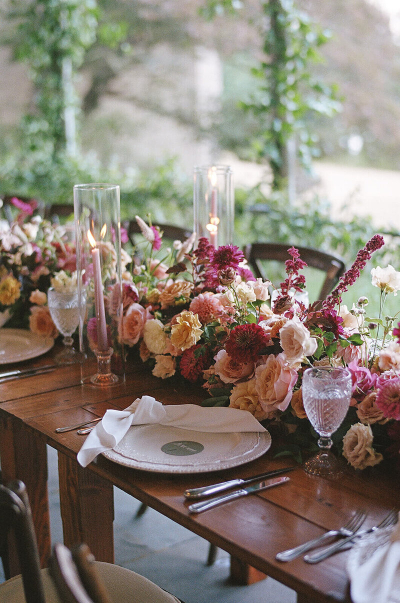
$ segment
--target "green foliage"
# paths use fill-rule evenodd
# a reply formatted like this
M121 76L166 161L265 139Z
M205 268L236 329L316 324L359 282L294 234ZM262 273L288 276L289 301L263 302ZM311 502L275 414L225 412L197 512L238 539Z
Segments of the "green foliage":
M305 167L310 168L312 158L316 153L317 136L309 131L305 118L312 112L330 117L339 109L335 86L325 85L313 78L309 69L310 64L322 61L317 49L328 41L330 35L311 22L307 15L297 10L291 0L270 0L261 3L268 25L265 32L263 49L266 58L253 72L254 76L260 80L261 84L258 92L251 101L241 103L243 110L248 111L261 118L262 125L259 135L251 142L256 159L268 159L273 173L272 187L276 190L281 188L287 175L286 157L288 141L296 137L298 153Z

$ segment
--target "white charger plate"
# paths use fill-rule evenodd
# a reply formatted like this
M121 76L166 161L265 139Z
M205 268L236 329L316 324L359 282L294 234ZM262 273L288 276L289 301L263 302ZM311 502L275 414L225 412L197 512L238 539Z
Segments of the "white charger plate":
M119 464L137 469L163 473L199 473L226 469L247 463L259 457L269 449L271 444L271 436L267 431L263 432L208 433L188 430L155 424L148 425L132 426L120 443L113 450L102 452L105 457Z
M49 351L54 345L54 339L49 337L42 337L35 334L30 331L22 329L4 328L0 328L0 364L5 364L19 362L37 357Z

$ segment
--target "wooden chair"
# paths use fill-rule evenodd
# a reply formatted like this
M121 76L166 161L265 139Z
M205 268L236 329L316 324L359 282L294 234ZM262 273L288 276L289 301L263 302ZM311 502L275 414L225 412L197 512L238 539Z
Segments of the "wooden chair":
M193 231L187 228L169 224L161 224L159 223L154 225L159 227L163 233L163 237L171 241L175 240L179 240L183 241L190 237ZM122 225L127 231L128 236L130 239L132 244L135 245L135 236L141 233L140 228L135 220L127 220L122 223Z
M62 204L58 204L46 205L44 209L44 218L53 222L57 223L63 218L68 218L74 214L74 208L73 204Z
M317 300L324 300L332 290L338 282L340 277L345 271L345 265L343 260L338 256L314 249L295 245L299 252L301 259L305 261L309 267L317 269L325 273L325 277L321 287L317 296ZM276 261L283 263L291 257L287 252L291 245L286 243L258 243L248 244L244 249L244 254L254 275L258 278L269 279L262 263L266 261Z
M0 534L9 533L13 536L21 569L21 575L10 579L0 585L0 601L10 603L69 603L78 601L80 603L106 603L97 597L97 593L103 591L109 593L109 603L180 603L178 599L163 590L152 582L130 570L108 563L96 562L91 558L85 561L86 565L91 570L86 572L90 578L96 571L99 575L99 584L104 584L86 592L82 588L86 598L79 599L65 598L63 592L59 591L59 586L53 580L47 568L41 570L38 551L29 502L25 486L21 481L16 481L6 486L0 484ZM79 583L82 578L75 580L69 572L69 583L71 587Z

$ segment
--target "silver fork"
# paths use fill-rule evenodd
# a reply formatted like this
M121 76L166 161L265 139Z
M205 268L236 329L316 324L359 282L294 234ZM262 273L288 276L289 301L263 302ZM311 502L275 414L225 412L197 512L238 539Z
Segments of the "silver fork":
M327 547L323 550L317 553L310 555L305 555L304 560L308 563L317 563L325 559L345 547L349 542L352 547L353 543L353 540L366 534L374 532L377 530L388 527L397 523L398 517L398 511L394 509L389 512L389 513L380 523L368 529L356 532L356 533L346 538Z
M366 516L365 512L361 510L357 510L355 513L345 525L336 530L331 530L326 532L322 535L294 548L286 550L277 554L276 559L284 562L293 560L307 551L319 545L328 539L337 536L343 536L341 537L351 536L360 528Z

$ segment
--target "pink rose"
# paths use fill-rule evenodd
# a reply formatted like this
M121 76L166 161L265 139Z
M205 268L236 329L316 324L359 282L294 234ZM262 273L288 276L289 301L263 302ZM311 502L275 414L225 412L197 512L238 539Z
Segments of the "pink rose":
M392 369L398 371L400 368L400 343L392 341L389 345L380 352L379 356L379 360L378 364L380 369L383 371L387 371Z
M128 309L125 316L122 319L120 325L120 337L123 343L125 343L131 346L135 345L143 334L144 326L148 318L146 309L137 303L132 303Z
M31 309L31 314L29 318L30 330L34 333L40 336L56 338L59 334L57 329L52 320L48 306L33 306Z
M246 363L241 363L237 362L230 357L225 350L220 350L215 358L215 372L224 383L236 383L241 379L249 377L253 374L254 368L254 362Z
M371 373L369 369L363 366L358 366L356 361L351 361L348 366L352 376L352 386L353 396L357 399L363 398L372 390L376 383L377 375Z
M165 280L168 276L167 272L166 271L168 270L168 266L167 266L158 260L154 259L151 259L150 264L150 271L152 275L156 278L160 280Z
M257 367L255 372L256 378L256 386L261 406L267 413L277 409L284 411L288 406L292 396L293 388L297 380L297 374L296 369L289 367L284 353L281 353L276 356L270 354L267 358L266 363Z

